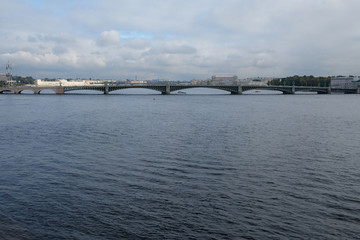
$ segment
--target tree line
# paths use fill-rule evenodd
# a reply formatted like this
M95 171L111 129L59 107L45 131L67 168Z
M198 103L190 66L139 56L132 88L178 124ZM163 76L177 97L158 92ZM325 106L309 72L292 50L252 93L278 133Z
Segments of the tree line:
M296 76L292 76L283 78L274 78L273 80L269 81L269 85L285 85L304 86L317 86L326 87L330 86L330 83L331 77L315 77L311 75L309 76L305 76L307 75L302 76L294 75Z
M30 76L23 77L19 76L12 76L12 78L16 83L21 84L33 84L35 83L35 79L34 79Z

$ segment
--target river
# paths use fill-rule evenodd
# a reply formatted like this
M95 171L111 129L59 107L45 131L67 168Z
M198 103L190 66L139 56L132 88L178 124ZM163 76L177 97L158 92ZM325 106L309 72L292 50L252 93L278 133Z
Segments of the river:
M295 239L360 239L360 150L359 146L360 120L360 95L244 95L210 94L160 95L127 94L113 95L23 95L1 94L0 99L0 239Z

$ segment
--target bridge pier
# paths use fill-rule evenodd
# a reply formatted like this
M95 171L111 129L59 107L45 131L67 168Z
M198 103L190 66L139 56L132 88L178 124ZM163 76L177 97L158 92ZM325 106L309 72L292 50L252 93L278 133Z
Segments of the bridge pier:
M290 90L289 88L286 90L282 91L284 95L285 94L295 94L295 86L292 86Z
M104 94L107 95L109 94L109 87L106 83L104 90Z
M105 82L104 87L104 94L107 95L109 94L109 87L107 82Z
M60 86L55 88L55 92L57 95L61 95L65 93L64 88L65 87Z
M331 87L329 87L324 91L317 91L317 94L331 94Z
M236 91L231 91L231 94L234 95L242 95L243 90L242 92L242 86L240 85L238 86L237 87Z
M165 95L170 95L170 85L166 85L165 87L165 91L162 91L162 94Z

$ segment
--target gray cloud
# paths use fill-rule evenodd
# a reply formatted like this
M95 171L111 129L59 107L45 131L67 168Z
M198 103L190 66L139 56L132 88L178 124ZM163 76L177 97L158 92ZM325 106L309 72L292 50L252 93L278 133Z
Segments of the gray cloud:
M196 53L197 50L195 48L188 45L184 45L174 46L166 45L161 48L161 50L162 52L172 54L192 54Z
M180 45L175 43L165 42L165 43L159 46L155 46L145 53L145 55L167 54L173 54L171 55L178 54L194 54L197 52L196 48L193 47L188 45Z
M60 45L56 45L58 46L54 46L52 50L53 53L59 55L59 54L63 54L67 52L68 51L67 48Z
M148 40L143 39L139 38L137 38L133 39L127 40L126 45L125 43L126 47L128 47L134 49L145 49L150 46L150 44Z

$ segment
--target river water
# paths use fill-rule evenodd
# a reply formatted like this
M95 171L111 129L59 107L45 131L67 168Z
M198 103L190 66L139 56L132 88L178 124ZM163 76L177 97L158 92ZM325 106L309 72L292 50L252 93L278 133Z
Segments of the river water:
M0 98L0 239L295 239L360 239L360 154L359 141L360 125L360 95L246 95L238 96L218 94L156 95L23 95L2 94Z

